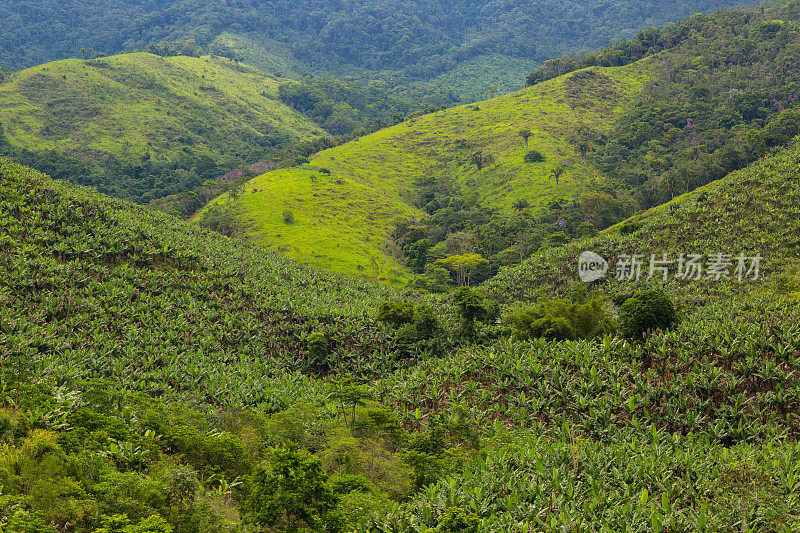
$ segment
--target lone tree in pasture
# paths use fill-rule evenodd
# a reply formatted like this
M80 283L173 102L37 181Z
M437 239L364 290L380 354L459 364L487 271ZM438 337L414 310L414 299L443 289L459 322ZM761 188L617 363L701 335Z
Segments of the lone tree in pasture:
M519 136L523 138L526 147L528 147L529 138L532 136L532 131L528 128L526 128L521 130L518 134Z
M561 177L564 173L566 169L564 165L563 164L559 164L554 168L553 172L553 176L557 185L559 185L559 182Z
M479 151L472 154L471 159L471 163L475 165L479 172L482 177L482 169L490 164L495 160L491 154L486 154L481 151Z

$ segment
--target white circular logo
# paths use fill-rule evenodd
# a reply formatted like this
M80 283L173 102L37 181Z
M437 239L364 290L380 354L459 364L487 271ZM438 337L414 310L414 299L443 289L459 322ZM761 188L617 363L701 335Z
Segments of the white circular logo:
M601 256L594 252L588 251L583 251L579 258L579 277L581 281L588 283L605 278L608 268L608 262Z

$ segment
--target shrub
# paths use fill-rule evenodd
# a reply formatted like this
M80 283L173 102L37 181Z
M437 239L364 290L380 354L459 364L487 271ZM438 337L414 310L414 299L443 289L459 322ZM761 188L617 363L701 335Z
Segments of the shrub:
M475 322L483 320L486 316L487 312L485 305L485 294L481 291L472 289L468 287L460 287L453 295L453 302L456 304L461 321L461 335L468 338L472 337L476 334L475 327Z
M536 163L545 161L545 158L543 154L537 150L528 150L524 157L524 161L527 163Z
M123 528L122 533L172 533L174 528L162 517L158 515L153 515L143 519L137 525L129 525Z
M539 303L537 307L511 315L508 320L514 331L514 337L518 340L526 340L536 338L542 338L559 341L581 339L593 339L608 333L612 333L615 329L613 322L603 308L603 303L598 299L592 299L582 303L574 303L567 300L552 300Z
M309 364L314 365L327 367L328 363L329 347L329 342L324 333L316 332L308 336L307 342L309 353Z
M295 222L294 213L290 210L284 210L283 215L283 221L287 224L291 224Z
M676 322L676 310L669 297L661 291L655 290L646 290L638 292L624 302L621 307L619 316L620 324L620 330L625 337L633 339L639 339L649 332L656 330L667 330Z
M4 531L10 533L14 532L35 533L52 533L53 528L45 523L38 515L29 513L18 508L9 518L6 524L4 524Z
M402 326L398 332L398 339L402 342L408 344L412 344L416 342L435 338L441 329L437 319L432 309L426 305L418 305L414 309L411 323Z
M597 228L590 222L587 221L580 224L578 228L578 233L583 237L589 237L594 236L597 232Z
M335 494L347 494L356 491L360 493L369 493L372 489L368 481L363 475L341 474L337 474L331 477L329 485Z
M399 327L412 322L414 317L414 308L413 304L400 302L385 302L380 305L377 317L379 321L387 323L395 327Z
M638 222L625 222L620 227L620 233L623 235L630 235L636 232L642 228L642 223Z
M249 477L246 486L246 495L240 507L241 511L252 522L261 527L269 527L284 531L296 531L307 528L313 531L338 529L340 519L336 512L337 498L327 484L327 477L322 471L320 459L307 452L283 448L276 448L271 450L268 462L255 468Z
M239 437L228 433L201 435L195 428L186 426L178 426L167 432L164 436L165 440L175 452L183 454L186 461L199 471L207 475L216 474L224 474L229 478L234 478L247 472L250 468L248 451Z
M543 242L540 249L554 248L555 247L561 246L569 242L570 238L562 231L556 231L548 236Z

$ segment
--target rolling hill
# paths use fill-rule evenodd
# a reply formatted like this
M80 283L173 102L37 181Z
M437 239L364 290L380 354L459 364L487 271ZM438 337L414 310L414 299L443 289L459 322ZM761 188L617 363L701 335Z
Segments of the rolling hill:
M600 527L649 531L722 530L775 531L789 530L800 512L800 420L800 305L771 283L719 284L718 291L701 282L666 287L681 305L679 324L637 341L610 334L594 340L514 340L502 318L534 298L575 280L573 246L541 254L489 285L489 294L500 300L500 323L488 319L473 339L461 338L453 318L454 296L404 295L376 284L315 271L255 247L202 230L168 216L53 180L0 158L0 421L3 429L0 468L6 506L0 509L6 531L42 531L69 523L76 533L108 529L125 531L235 529L254 513L247 503L258 489L262 465L294 464L287 484L262 482L283 499L302 479L331 502L317 522L376 531L480 530L491 533ZM642 246L644 251L735 247L765 253L768 280L795 261L799 242L797 187L800 148L796 145L638 218L640 230L620 238L615 227L582 244L606 253ZM403 300L435 307L446 349L407 340L373 317L381 304ZM628 283L592 287L591 296L610 296L636 288ZM281 508L277 518L285 522L295 517ZM294 473L312 471L311 481Z
M760 282L741 284L737 281L701 279L686 285L670 277L668 285L677 297L695 303L726 292L746 293L762 286L764 281L776 282L780 276L795 276L800 248L800 188L796 179L800 172L800 139L795 139L791 147L766 157L742 170L731 173L722 179L683 195L661 206L648 210L589 239L579 240L561 247L539 252L521 265L504 270L487 284L487 290L505 299L532 300L544 293L564 294L570 284L577 279L578 255L585 250L594 251L611 262L624 254L642 254L646 260L643 273L647 274L651 253L660 258L665 253L674 261L682 254L702 254L707 258L712 254L722 253L732 255L731 275L736 265L736 257L743 252L749 257L761 254ZM614 280L613 262L609 283L613 292L615 286L627 284Z
M84 178L68 173L71 179L115 195L138 200L163 194L179 177L169 171L177 165L189 171L200 155L208 155L214 164L228 162L229 168L241 161L253 162L271 150L295 142L316 138L325 134L318 126L278 100L278 86L286 81L268 76L253 68L219 57L162 57L146 53L132 53L88 61L72 59L46 64L16 73L0 85L0 121L6 141L13 148L30 152L42 159L41 154L53 152L88 166L92 175ZM147 169L131 170L119 167L147 164Z
M358 280L322 273L263 250L190 225L162 213L55 180L0 157L0 335L3 357L37 352L60 355L59 369L48 365L42 371L59 380L116 379L125 387L157 395L186 392L200 401L265 404L277 400L269 390L270 378L306 368L312 373L343 365L337 372L355 372L368 354L371 360L362 370L394 361L396 353L388 329L374 320L374 308L394 293L388 288ZM325 337L331 358L321 367L309 355L307 337L315 332ZM236 390L227 387L233 374L238 374ZM198 384L189 389L177 383Z
M366 0L281 1L254 0L237 2L218 0L202 2L179 0L123 2L119 0L57 2L53 0L6 0L0 7L0 20L4 20L4 31L0 38L0 68L21 69L49 61L77 56L81 49L109 54L146 48L149 44L182 43L193 38L201 47L225 44L242 50L244 57L253 57L252 50L259 48L255 56L270 57L261 66L277 67L286 75L299 71L383 79L393 86L428 81L443 75L436 83L451 86L458 95L482 98L489 86L514 87L530 71L529 62L539 63L562 54L601 47L609 42L632 36L646 26L661 26L700 11L755 4L751 1L721 0L650 2L638 0L625 3L576 1L507 2L404 0L389 0L376 4ZM506 67L487 81L485 65L502 64ZM222 43L213 43L223 33Z
M576 145L583 139L605 135L626 104L637 97L648 79L650 65L647 60L621 68L594 67L487 101L423 115L312 156L308 166L280 170L254 178L232 197L229 193L212 201L197 217L201 222L208 212L227 209L242 221L248 234L258 242L300 260L341 272L399 279L404 277L385 246L394 219L400 216L423 216L413 205L415 181L432 174L452 181L464 192L478 195L488 206L507 208L518 198L529 198L536 208L556 198L576 195L590 182L603 177L582 159ZM493 162L480 170L470 160L477 151L493 158ZM541 163L526 163L523 158L528 150L538 149L546 159ZM559 164L566 169L557 185L552 174ZM528 127L532 133L527 146L518 132ZM283 212L291 211L295 222L284 223Z

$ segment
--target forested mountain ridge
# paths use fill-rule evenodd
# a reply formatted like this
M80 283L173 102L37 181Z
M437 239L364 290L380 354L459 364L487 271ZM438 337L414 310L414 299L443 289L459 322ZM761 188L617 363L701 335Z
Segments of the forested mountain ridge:
M86 61L74 59L50 63L15 73L0 84L0 133L6 142L5 152L56 177L95 187L104 193L141 202L190 189L243 164L247 168L259 162L271 163L275 154L291 145L327 136L319 126L279 100L278 87L287 81L268 76L253 68L220 57L162 56L147 53L133 53Z
M591 1L530 3L517 1L491 2L472 0L445 1L419 0L393 0L377 3L361 0L348 1L268 2L264 0L195 2L184 0L122 2L118 0L58 2L7 0L0 8L0 20L4 20L4 31L0 38L0 68L24 68L51 60L76 56L81 48L106 54L141 48L160 41L180 42L193 38L198 44L207 45L224 32L254 37L265 36L278 44L277 48L267 43L262 50L270 54L270 48L285 58L284 47L288 47L293 58L313 73L325 69L339 75L352 73L354 67L367 76L369 71L399 72L411 79L426 80L455 69L462 62L495 54L540 62L569 51L593 49L647 26L659 26L697 12L743 4L735 1L704 0L698 3L681 0L660 3ZM510 80L530 66L516 64L520 71L508 72ZM462 74L480 84L482 76L467 72Z

